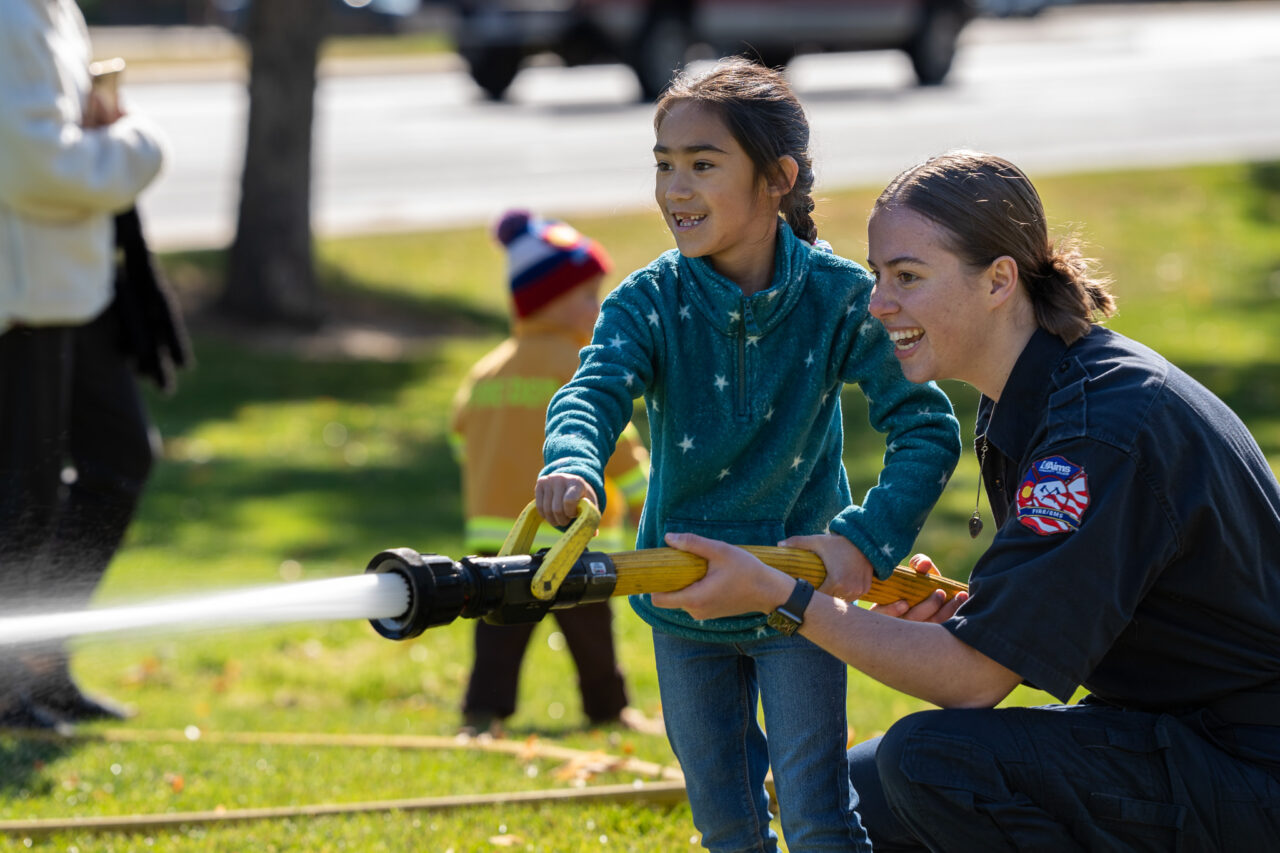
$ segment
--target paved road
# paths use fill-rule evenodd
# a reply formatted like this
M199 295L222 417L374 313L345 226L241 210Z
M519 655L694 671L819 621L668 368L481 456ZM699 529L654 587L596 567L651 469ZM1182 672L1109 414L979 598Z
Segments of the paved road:
M890 52L803 57L791 65L791 76L811 118L819 189L884 182L902 168L936 151L963 145L1003 153L1035 174L1095 168L1280 157L1280 2L1061 7L1032 20L979 20L968 30L949 86L914 89L905 57ZM629 72L620 66L529 68L516 79L509 104L486 103L465 73L456 68L333 74L324 78L318 90L314 215L317 231L328 233L449 226L488 220L507 206L524 205L561 213L636 209L651 203L651 108L633 101L638 89ZM247 103L242 80L134 81L128 91L131 107L162 121L174 143L173 165L142 201L155 244L165 247L225 246L233 232Z

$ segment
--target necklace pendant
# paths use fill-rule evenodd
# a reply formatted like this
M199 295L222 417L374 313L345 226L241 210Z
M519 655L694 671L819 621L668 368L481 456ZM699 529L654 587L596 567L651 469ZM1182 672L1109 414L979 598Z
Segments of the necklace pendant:
M977 509L974 512L968 521L968 527L971 538L976 539L982 531L984 526Z

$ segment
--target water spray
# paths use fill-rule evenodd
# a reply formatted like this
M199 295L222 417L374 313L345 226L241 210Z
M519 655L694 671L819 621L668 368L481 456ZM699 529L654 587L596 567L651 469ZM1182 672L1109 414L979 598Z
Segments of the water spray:
M409 585L397 575L364 575L259 587L199 596L159 600L137 605L37 614L0 618L0 646L34 643L93 634L120 633L170 629L192 630L317 621L367 619L406 613L411 601Z

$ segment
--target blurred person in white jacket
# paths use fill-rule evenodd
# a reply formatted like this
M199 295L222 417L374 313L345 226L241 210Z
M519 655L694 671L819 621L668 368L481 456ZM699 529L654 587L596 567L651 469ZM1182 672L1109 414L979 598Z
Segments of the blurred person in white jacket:
M118 344L117 320L111 311L115 262L113 215L132 206L139 193L159 174L164 148L159 132L139 118L123 114L116 103L91 90L91 48L84 18L73 0L0 0L0 617L86 605L128 527L152 462L150 430L137 382ZM0 648L0 727L52 728L77 720L122 716L113 702L84 695L71 678L65 649L59 643Z

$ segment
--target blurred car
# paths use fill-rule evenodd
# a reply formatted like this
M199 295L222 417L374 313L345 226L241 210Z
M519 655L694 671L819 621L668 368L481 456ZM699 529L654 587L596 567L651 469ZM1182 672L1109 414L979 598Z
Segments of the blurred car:
M327 11L327 30L333 34L394 34L405 28L407 22L411 22L422 6L421 0L327 0L329 7ZM244 33L248 21L248 10L251 0L210 0L214 18L221 25L234 32Z
M566 65L624 61L635 71L644 97L652 100L664 90L674 72L695 56L750 55L771 66L783 66L799 53L897 48L907 53L921 85L941 84L950 70L960 32L976 11L969 0L687 0L459 0L456 37L459 53L469 63L473 80L492 98L501 99L526 57L543 52L556 53Z
M1075 0L975 0L978 14L996 17L1032 17L1039 14L1050 6L1067 5Z

